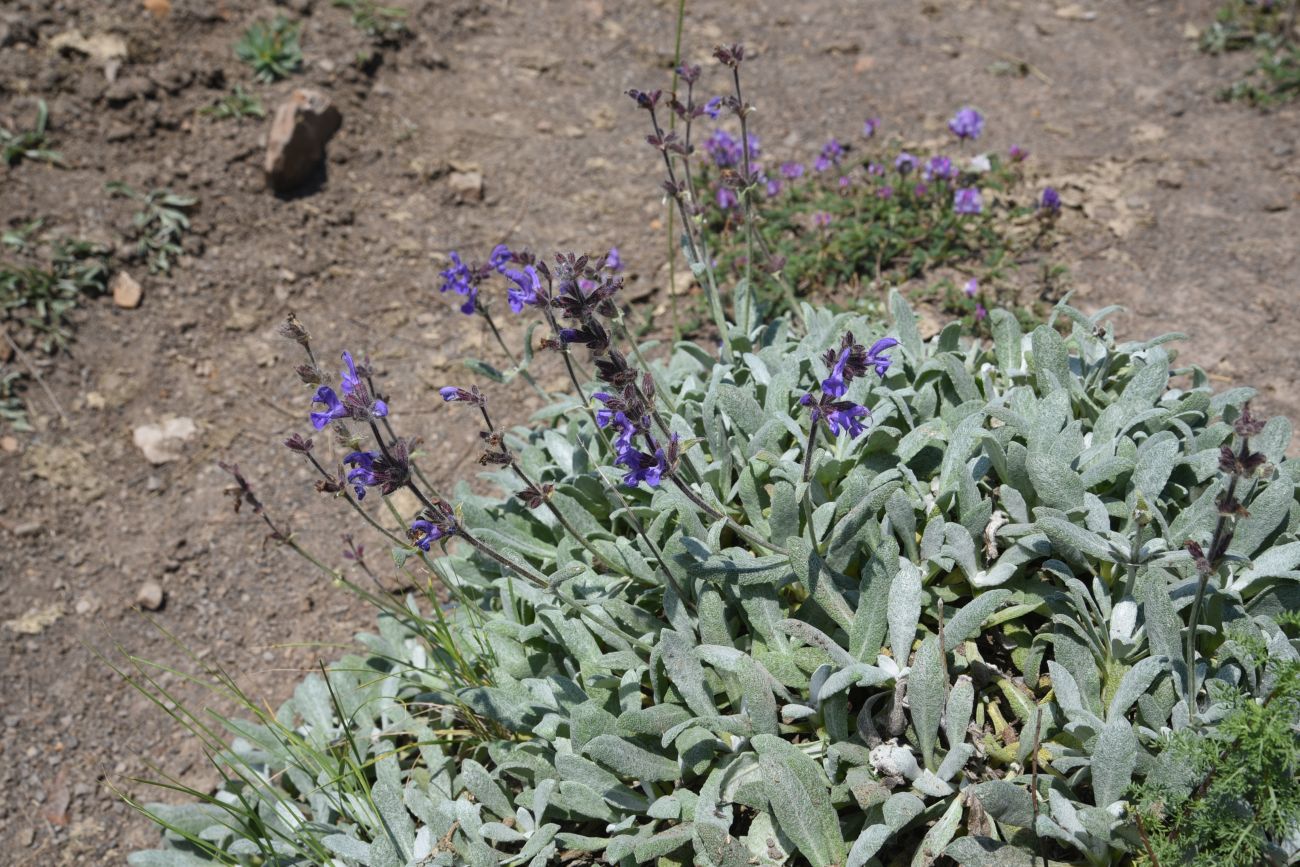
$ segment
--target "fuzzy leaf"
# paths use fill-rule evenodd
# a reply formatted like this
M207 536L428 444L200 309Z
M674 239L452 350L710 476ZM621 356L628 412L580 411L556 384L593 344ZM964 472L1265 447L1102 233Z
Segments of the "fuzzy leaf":
M769 801L777 825L814 867L831 867L843 863L845 846L838 817L831 801L828 781L816 763L798 748L781 738L770 735L756 735L751 741L758 756Z

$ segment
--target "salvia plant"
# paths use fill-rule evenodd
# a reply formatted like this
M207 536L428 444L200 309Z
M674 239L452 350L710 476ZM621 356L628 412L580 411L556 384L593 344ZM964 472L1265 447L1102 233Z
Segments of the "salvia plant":
M378 630L358 637L363 649L307 678L275 714L247 700L225 673L202 663L199 678L248 708L252 721L203 716L177 705L146 664L132 659L132 682L202 737L225 781L214 794L164 782L198 803L143 806L165 829L163 849L133 854L132 864L527 865L603 863L672 865L1069 864L1178 863L1224 847L1225 824L1246 836L1237 864L1297 859L1295 686L1300 516L1286 420L1256 418L1244 387L1215 395L1201 369L1177 364L1171 338L1119 343L1103 310L1090 317L1065 302L1028 334L1008 311L990 311L992 341L966 341L957 322L925 341L904 298L890 294L890 324L803 303L795 315L763 319L747 283L732 284L728 314L698 221L683 218L685 251L715 314L717 349L683 341L665 355L632 341L623 321L618 257L494 250L484 266L456 257L444 278L474 311L505 280L507 303L533 319L570 383L525 420L500 385L446 384L439 398L481 432L481 477L440 491L420 469L421 447L365 357L343 352L341 372L328 371L305 326L292 316L282 331L303 348L304 428L284 443L318 474L317 490L365 524L415 589L396 596L362 586L307 552L233 465L231 493L282 542L380 606ZM634 91L662 157L670 200L688 217L695 203L684 144L658 122L663 93ZM1223 776L1224 755L1267 744L1267 780ZM362 575L381 580L375 557L349 535L345 556ZM716 50L729 73L738 86L743 47Z
M1023 167L1029 151L1015 144L1004 154L979 148L986 121L975 108L959 109L948 121L953 150L924 154L884 135L880 118L868 118L855 142L828 139L811 159L765 160L757 136L748 132L742 141L719 125L704 140L701 172L703 217L715 238L721 270L739 274L748 262L751 230L766 270L779 272L800 296L815 292L877 311L884 293L867 291L863 285L883 276L894 279L918 276L939 266L964 264L989 272L1007 265L1018 251L1047 247L1062 205L1055 189L1030 190ZM736 189L745 173L738 170L747 158L755 183L747 185L758 219L747 220ZM764 299L780 299L778 282L767 276L757 286ZM726 109L716 97L695 110L717 119ZM691 133L690 112L680 106L687 135Z

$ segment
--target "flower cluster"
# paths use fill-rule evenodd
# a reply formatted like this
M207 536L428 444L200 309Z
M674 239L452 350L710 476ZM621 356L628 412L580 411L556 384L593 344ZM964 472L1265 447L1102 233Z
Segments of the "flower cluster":
M346 367L342 374L341 397L329 386L321 385L314 394L313 403L323 405L323 410L310 412L310 418L315 430L322 430L333 421L347 418L368 423L371 419L387 417L388 408L385 402L371 395L369 387L365 379L368 375L368 368L364 364L359 368L354 362L352 355L346 351L341 354Z
M867 407L843 399L851 382L872 369L883 380L891 364L891 358L883 353L899 343L895 338L881 338L868 348L856 342L851 331L843 335L839 350L827 350L824 359L831 372L821 383L820 394L806 393L799 400L800 405L809 407L813 429L823 422L834 436L847 432L851 438L859 435L867 429L860 419L871 416Z
M423 551L428 552L433 542L451 537L457 533L458 525L454 511L449 504L441 500L434 500L432 504L423 509L409 527L408 536L415 545Z
M963 107L948 122L948 129L961 140L969 139L976 140L982 134L984 127L984 118L978 111L970 107Z
M658 485L666 474L675 470L680 460L679 437L671 434L665 447L654 434L651 417L654 394L654 380L646 373L637 384L637 373L629 367L621 354L614 350L597 367L602 380L611 384L624 383L619 393L597 392L591 396L604 406L595 412L598 427L615 434L612 443L616 456L616 464L626 467L623 483L632 488L643 482L653 487ZM646 444L649 451L639 449L636 444L639 438Z
M466 264L456 250L450 253L451 266L440 272L443 282L440 288L441 292L451 291L467 297L460 310L467 315L475 313L478 308L477 299L480 285L494 273L504 273L506 264L511 261L512 253L505 244L495 246L486 264Z

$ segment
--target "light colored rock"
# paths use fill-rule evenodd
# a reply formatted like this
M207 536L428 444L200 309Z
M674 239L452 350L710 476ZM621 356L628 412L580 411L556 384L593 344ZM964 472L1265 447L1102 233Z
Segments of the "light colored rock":
M115 305L125 309L134 309L140 306L143 294L142 286L126 271L120 271L112 279L110 287Z
M166 420L157 424L147 424L136 427L133 432L134 443L141 451L149 462L156 465L178 460L182 457L181 445L197 432L197 427L190 417L180 417Z
M484 178L480 171L454 171L449 176L448 181L450 189L458 201L465 203L469 203L481 201L484 195Z
M324 93L315 90L299 89L277 107L268 139L264 168L268 185L278 193L289 192L305 183L325 159L325 145L341 126L342 120L341 114Z
M145 610L156 611L162 607L165 599L165 595L162 587L157 581L149 580L142 584L136 595L135 601L137 606Z
M50 39L49 45L52 50L62 52L71 52L86 55L102 63L125 60L128 55L128 46L126 40L119 35L103 33L85 37L78 31L72 30L57 35Z
M19 450L19 443L16 437L7 435L0 438L0 451L13 454Z
M63 613L61 605L57 603L41 607L33 607L16 619L5 621L3 625L7 629L17 634L24 635L38 635L59 619Z

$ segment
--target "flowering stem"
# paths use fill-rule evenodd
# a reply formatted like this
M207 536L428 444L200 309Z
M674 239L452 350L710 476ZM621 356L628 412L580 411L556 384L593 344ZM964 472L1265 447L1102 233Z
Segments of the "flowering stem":
M707 277L706 294L712 314L719 332L722 361L729 363L732 359L732 352L729 341L726 317L722 307L716 282L712 268L707 257L707 250L701 237L698 245L692 229L682 192L677 186L678 182L672 159L666 147L660 147L670 181L675 191L672 197L676 203L683 223L683 228L691 258L702 265ZM655 134L662 140L664 133L658 122L656 111L652 107L649 112Z
M408 462L411 470L421 482L428 488L435 498L446 499L421 471L413 459ZM389 437L395 440L397 436L387 416L381 419L383 426ZM371 393L379 399L387 399L375 389L372 378L367 377L367 384Z
M803 482L807 483L810 478L811 469L814 451L816 446L818 431L818 424L815 419L810 427L809 434L805 449L805 456L803 464L802 477Z
M723 520L740 536L752 545L784 555L788 553L785 549L761 538L723 512L716 509L705 501L673 472L669 477L678 489L698 508L715 520Z

